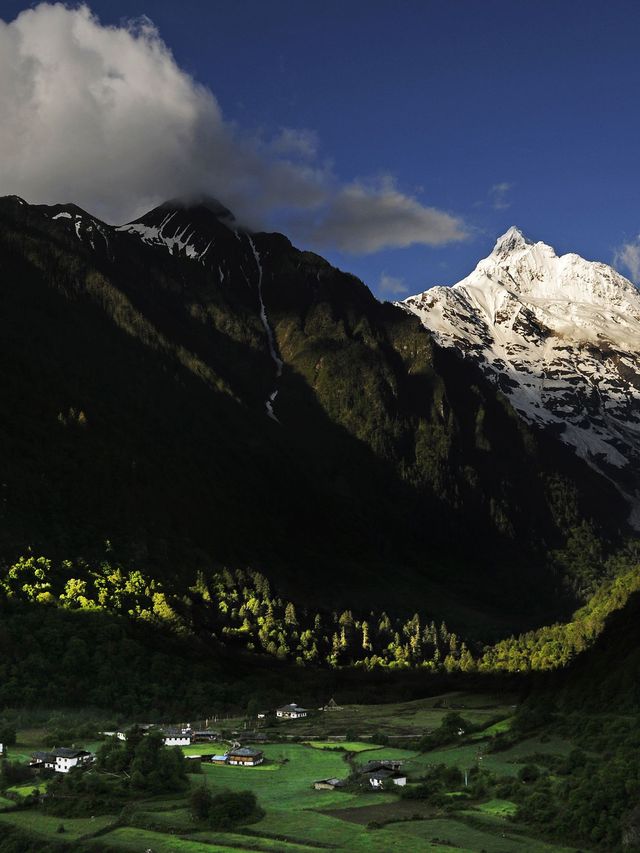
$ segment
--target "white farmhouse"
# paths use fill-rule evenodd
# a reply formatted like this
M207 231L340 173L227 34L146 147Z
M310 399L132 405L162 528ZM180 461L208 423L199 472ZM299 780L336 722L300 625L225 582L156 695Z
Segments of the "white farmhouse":
M378 790L388 788L392 785L404 787L407 782L407 777L401 773L388 770L380 770L370 773L364 774L368 780L371 787Z
M263 751L254 749L250 747L239 747L229 751L225 757L229 765L250 766L256 766L264 762L264 755Z
M42 768L60 773L66 773L78 766L85 766L93 762L94 758L93 754L85 750L62 747L63 748L55 748L48 752L34 752L29 766Z
M190 730L170 729L165 729L163 732L163 737L165 746L187 746L191 745L192 739Z
M308 713L307 709L302 708L295 703L291 703L276 710L276 717L286 719L297 719L306 717Z

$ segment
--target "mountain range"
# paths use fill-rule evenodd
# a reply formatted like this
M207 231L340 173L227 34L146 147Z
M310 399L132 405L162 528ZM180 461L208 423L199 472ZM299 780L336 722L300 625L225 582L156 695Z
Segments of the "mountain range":
M508 232L470 278L452 288L435 288L400 305L379 302L362 282L312 253L298 250L282 234L250 233L224 206L209 198L166 202L130 224L112 227L73 205L30 205L16 197L0 198L0 387L7 415L0 426L0 548L6 561L28 552L69 559L101 557L106 547L159 578L177 596L207 565L258 568L294 600L326 606L383 607L396 612L418 609L487 637L543 623L567 614L601 575L606 554L631 533L628 503L635 501L638 423L637 290L613 271L527 242L517 230Z

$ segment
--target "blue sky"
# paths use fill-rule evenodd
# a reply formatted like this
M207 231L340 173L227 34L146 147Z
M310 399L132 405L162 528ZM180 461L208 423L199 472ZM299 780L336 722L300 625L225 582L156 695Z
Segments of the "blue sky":
M149 15L180 67L214 92L225 118L244 133L276 137L283 127L308 130L317 148L315 163L329 164L335 180L343 184L392 177L398 190L462 221L467 238L435 246L423 245L350 253L329 247L322 251L332 262L359 275L377 293L382 277L401 280L407 294L460 279L490 250L497 235L516 223L531 237L609 263L623 244L632 244L640 231L639 154L640 132L640 3L569 0L423 2L247 0L228 2L97 0L89 5L103 24L119 24L123 18ZM28 4L0 1L0 18L9 22Z

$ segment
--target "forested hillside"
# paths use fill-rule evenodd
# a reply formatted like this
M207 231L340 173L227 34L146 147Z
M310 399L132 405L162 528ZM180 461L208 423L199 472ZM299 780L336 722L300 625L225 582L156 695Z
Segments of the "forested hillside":
M116 231L73 206L31 207L12 196L0 202L0 384L8 416L0 426L2 553L7 565L29 551L56 559L102 560L111 541L124 564L140 569L175 595L194 582L199 571L226 566L262 570L292 601L361 609L376 607L407 617L406 596L424 613L490 636L541 623L571 611L605 572L602 562L585 560L595 541L603 541L605 554L624 531L624 512L616 490L558 442L527 427L474 367L436 346L417 320L392 305L379 303L360 281L331 267L318 256L296 250L282 235L243 233L225 210L206 201L187 208L176 203L151 212L135 226Z

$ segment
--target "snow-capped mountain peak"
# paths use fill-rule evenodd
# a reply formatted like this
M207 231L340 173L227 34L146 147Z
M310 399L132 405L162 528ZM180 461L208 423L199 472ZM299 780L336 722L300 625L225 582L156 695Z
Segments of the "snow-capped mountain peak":
M498 239L492 253L480 262L469 276L451 287L435 287L403 301L402 306L416 313L441 345L455 348L478 363L487 376L501 388L521 417L541 427L552 429L591 465L611 478L639 508L636 521L640 524L640 290L607 264L585 260L576 254L557 255L552 246L529 240L514 226Z
M532 245L531 241L527 239L523 233L518 227L514 225L509 228L502 236L498 238L492 252L493 256L505 256L511 252L524 249L528 246Z

